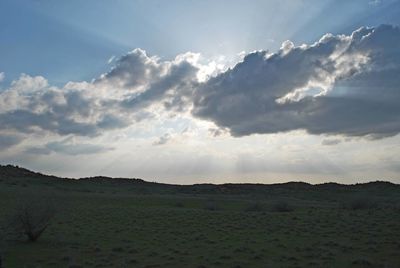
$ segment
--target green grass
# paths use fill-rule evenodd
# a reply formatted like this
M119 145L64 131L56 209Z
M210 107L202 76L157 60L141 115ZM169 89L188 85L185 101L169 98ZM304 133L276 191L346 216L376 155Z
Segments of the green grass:
M4 225L11 216L19 200L49 197L58 210L49 227L35 243L27 242L22 238L7 236L2 245L4 267L196 267L400 267L400 211L398 205L399 195L398 188L385 192L377 191L371 196L370 191L330 192L296 190L287 192L283 190L264 193L254 196L250 194L195 194L147 192L141 195L130 188L97 184L72 185L55 182L49 184L37 179L26 183L4 180L0 182L0 216ZM343 202L352 202L355 196L365 196L378 201L379 205L361 209L353 209L343 206ZM276 203L285 200L294 210L287 212L278 212L273 209ZM217 209L208 209L211 202Z

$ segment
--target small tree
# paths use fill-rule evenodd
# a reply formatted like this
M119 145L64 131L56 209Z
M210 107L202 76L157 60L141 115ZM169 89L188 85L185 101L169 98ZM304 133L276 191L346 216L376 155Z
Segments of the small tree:
M29 241L35 242L47 228L50 222L54 215L55 211L52 205L50 205L50 202L36 199L26 202L22 203L17 209L13 222L14 222L14 227L17 233L26 235Z

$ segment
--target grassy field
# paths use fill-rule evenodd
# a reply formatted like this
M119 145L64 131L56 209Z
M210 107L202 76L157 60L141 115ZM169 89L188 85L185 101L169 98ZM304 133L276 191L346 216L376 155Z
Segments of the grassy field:
M315 186L301 183L293 183L277 185L210 185L176 186L148 183L137 180L116 180L97 178L75 181L44 176L32 173L2 168L0 179L0 211L2 231L1 251L4 267L187 267L400 267L400 186L381 182L351 186L328 184ZM18 209L21 202L34 202L39 199L50 201L56 212L47 229L36 242L27 242L25 237L16 235L9 223Z

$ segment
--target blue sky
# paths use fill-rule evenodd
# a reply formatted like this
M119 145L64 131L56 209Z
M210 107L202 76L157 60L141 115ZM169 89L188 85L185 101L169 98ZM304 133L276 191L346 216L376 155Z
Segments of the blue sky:
M73 177L101 175L132 177L175 183L216 182L279 182L291 180L303 180L314 183L333 181L347 183L383 179L400 182L400 136L400 77L400 0L272 0L268 1L176 0L165 1L89 0L54 1L48 0L1 0L0 6L0 163L18 164L38 171Z

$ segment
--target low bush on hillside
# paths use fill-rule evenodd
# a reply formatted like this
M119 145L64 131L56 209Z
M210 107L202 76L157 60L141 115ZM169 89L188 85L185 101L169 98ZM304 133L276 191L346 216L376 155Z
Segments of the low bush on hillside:
M262 203L258 202L255 202L250 204L245 208L246 213L247 212L260 212L265 211L265 207Z
M274 212L290 212L294 210L293 206L292 206L286 201L280 200L282 201L277 201L271 205L271 211Z
M216 201L214 200L207 200L204 205L204 209L212 211L216 211L220 209L220 208Z
M179 200L174 203L174 207L181 208L185 207L185 205L183 201Z
M377 205L376 201L366 197L354 197L356 198L352 198L341 203L341 207L345 209L356 210L365 210L375 208Z

